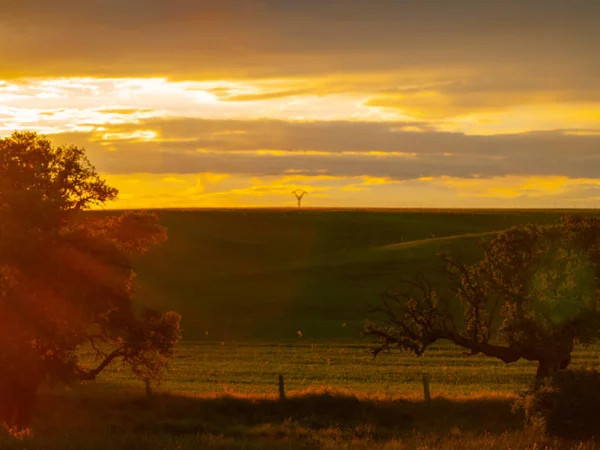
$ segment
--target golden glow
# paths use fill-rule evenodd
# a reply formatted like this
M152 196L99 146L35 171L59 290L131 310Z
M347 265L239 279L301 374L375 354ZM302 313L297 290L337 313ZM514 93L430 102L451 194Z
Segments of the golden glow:
M116 207L137 207L294 205L294 198L288 198L289 190L301 187L312 193L306 205L325 206L406 206L417 205L444 206L475 205L506 205L509 200L531 207L557 203L591 205L596 202L598 185L594 179L570 175L490 176L453 175L454 168L471 160L473 154L463 155L461 146L450 147L436 141L449 133L470 136L489 136L491 143L496 135L560 130L561 136L593 139L600 135L600 103L576 101L545 90L473 93L452 91L454 85L427 72L419 84L418 73L351 75L341 73L324 78L250 79L203 81L173 81L166 78L69 78L0 81L0 136L27 129L53 135L57 143L72 142L90 148L92 160L102 172L107 150L122 159L134 144L136 153L133 163L151 161L143 166L147 173L123 174L107 171L107 179L122 191ZM182 156L194 153L207 160L207 169L218 173L168 173L161 155L181 152ZM350 138L355 123L385 123L380 133L393 133L392 138L372 134L369 142L353 149L360 134ZM324 133L321 140L304 139L312 132L294 132L292 124L330 124L336 135ZM407 176L388 176L386 168L402 173L403 164L423 164L423 169L407 169ZM273 147L254 147L253 138L273 143ZM501 155L482 153L485 158L503 160ZM270 126L269 120L284 120L286 125ZM329 148L329 137L340 142ZM397 86L383 93L381 86ZM440 168L448 168L445 176L439 176ZM422 151L421 137L429 147ZM230 173L227 163L237 167Z
M243 81L179 82L163 79L110 79L74 78L74 79L3 81L0 85L0 134L5 135L24 124L30 128L48 133L72 131L74 127L133 122L142 118L159 117L191 117L225 119L269 118L291 120L429 121L429 127L443 131L461 131L466 133L491 135L501 133L562 129L575 133L598 134L600 118L600 103L581 103L556 98L552 101L553 94L540 92L527 95L492 93L469 97L468 93L448 95L440 91L429 90L425 84L422 91L400 94L390 94L372 97L372 91L377 89L377 84L354 79L336 90L334 82L313 80L311 85L300 90L301 83L296 80ZM401 132L427 132L421 123L397 126ZM250 93L254 96L241 101L230 100ZM275 88L279 95L271 95Z
M255 177L224 174L202 173L183 175L179 174L159 175L142 174L122 175L106 175L107 181L120 189L119 201L108 206L112 208L209 207L294 206L296 201L289 195L293 189L302 188L311 194L306 200L306 206L322 207L327 206L351 207L355 206L426 207L487 207L491 197L499 207L589 207L600 201L600 181L593 179L566 179L562 177L501 177L485 179L465 179L449 177L424 177L420 179L403 181L366 176L354 177L340 177L323 175L314 177L298 175L279 177L271 176ZM586 199L590 204L569 196L557 199L556 195L576 194L581 187L587 188L592 187L598 188L598 195Z
M374 156L388 158L414 158L418 154L406 152L396 152L390 151L386 152L378 151L346 151L334 152L311 150L299 150L295 151L287 150L264 149L260 150L231 150L227 151L227 155L244 155L253 154L261 156L288 157L304 156L327 157L337 157L339 158L347 156L363 157L366 158ZM202 148L196 151L202 154L222 154L224 151L216 150L210 150Z
M154 140L157 136L157 132L150 130L139 130L129 133L106 133L102 135L102 139L107 141L122 140L136 140L149 141Z
M510 199L522 196L552 199L553 195L574 192L583 186L589 188L600 188L600 184L600 180L594 179L570 179L566 177L523 177L509 176L507 177L497 177L484 179L480 178L466 179L447 177L442 177L435 179L430 179L432 183L453 188L459 197L478 197L482 198L493 197ZM563 199L561 204L572 206L567 199ZM600 189L596 197L592 197L592 200L600 200ZM570 198L578 203L577 199Z
M287 191L298 187L312 192L305 204L324 206L546 206L551 203L594 206L599 190L594 169L600 165L600 87L594 65L597 58L598 6L574 7L568 2L549 2L543 9L533 2L522 2L517 11L511 3L498 0L492 9L442 0L434 9L420 1L408 7L401 2L264 2L234 0L222 2L187 2L174 9L151 1L143 10L109 7L99 0L93 8L32 7L17 2L0 16L0 137L19 129L47 133L55 144L73 143L87 148L91 161L122 189L122 202L134 206L294 205Z
M460 131L472 135L489 135L538 131L564 130L565 134L576 135L597 135L600 131L600 102L598 103L552 103L524 105L470 113L464 115L453 117L451 121L447 121L439 125L438 129L442 131Z

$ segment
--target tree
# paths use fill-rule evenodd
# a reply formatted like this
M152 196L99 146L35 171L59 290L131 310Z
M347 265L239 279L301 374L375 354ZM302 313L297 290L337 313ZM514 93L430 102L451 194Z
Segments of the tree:
M163 313L140 307L135 303L133 257L166 239L166 231L159 223L156 215L144 212L113 214L91 214L84 211L95 205L101 205L116 198L118 192L101 179L86 157L84 149L74 146L55 147L45 137L25 131L0 140L0 421L22 428L28 424L39 385L43 382L71 383L80 380L94 380L108 365L119 361L128 366L141 378L158 379L180 338L179 315L173 312ZM87 345L94 349L98 363L94 368L86 367L78 358L78 350Z
M386 292L380 305L370 310L379 316L377 321L367 323L363 334L376 338L375 355L385 349L398 348L422 355L430 345L439 340L447 340L468 350L468 355L483 354L511 363L521 359L538 362L537 378L541 379L558 370L567 368L575 342L587 344L600 338L600 219L592 217L568 216L556 224L519 226L502 232L483 246L483 257L475 263L468 263L461 258L447 254L440 255L444 262L448 283L434 286L422 275L404 282L401 289Z

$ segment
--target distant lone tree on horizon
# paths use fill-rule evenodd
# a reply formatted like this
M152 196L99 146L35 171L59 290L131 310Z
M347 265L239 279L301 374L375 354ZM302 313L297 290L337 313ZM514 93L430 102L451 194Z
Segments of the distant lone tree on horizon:
M521 359L538 362L536 379L543 379L554 372L568 367L575 343L589 344L600 339L600 218L568 215L556 224L518 226L502 232L484 245L483 257L473 264L448 254L441 254L451 285L432 285L423 275L404 281L402 288L386 292L380 304L372 308L373 321L367 323L362 333L376 339L373 351L375 355L386 349L398 348L421 356L433 342L447 340L467 350L470 355L481 354L497 358L506 363L512 363Z
M134 304L132 257L165 240L167 231L159 223L156 215L144 212L95 215L85 214L85 210L115 199L118 191L106 184L86 158L84 149L74 146L55 147L44 137L30 132L16 132L9 137L0 140L0 421L19 428L28 426L39 386L43 383L71 383L81 380L94 380L109 364L119 362L129 367L142 380L158 380L180 337L179 315L173 312L162 313ZM78 350L87 344L96 354L95 366L88 367L78 359Z
M301 189L297 189L291 193L297 198L298 206L298 208L300 208L302 199L305 195L308 195L308 192Z

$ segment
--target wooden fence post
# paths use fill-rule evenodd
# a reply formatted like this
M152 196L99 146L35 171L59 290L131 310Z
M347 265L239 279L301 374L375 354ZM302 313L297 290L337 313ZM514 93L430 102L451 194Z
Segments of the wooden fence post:
M279 374L278 380L279 388L279 396L281 400L285 399L285 394L284 379L282 374Z
M423 376L424 398L424 400L428 403L429 403L431 399L430 390L430 385L429 374L424 372Z
M153 398L153 393L151 383L149 379L145 379L145 383L146 397L149 401L150 400Z

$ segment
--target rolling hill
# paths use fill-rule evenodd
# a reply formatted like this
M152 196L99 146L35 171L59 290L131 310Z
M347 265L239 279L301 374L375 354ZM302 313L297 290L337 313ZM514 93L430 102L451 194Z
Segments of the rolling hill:
M274 340L297 339L297 330L301 330L305 339L358 339L368 305L378 301L378 295L387 288L396 285L401 278L422 271L437 279L439 263L436 253L440 251L462 251L467 257L477 255L479 241L493 236L494 232L522 223L546 223L558 219L563 213L556 211L468 211L318 210L158 210L161 221L169 230L169 241L154 249L138 261L138 290L143 301L157 307L176 310L183 315L184 338L188 340Z

